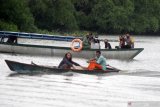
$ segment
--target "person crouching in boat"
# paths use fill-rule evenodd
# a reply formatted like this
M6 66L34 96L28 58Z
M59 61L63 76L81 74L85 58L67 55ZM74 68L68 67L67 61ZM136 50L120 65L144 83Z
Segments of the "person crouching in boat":
M77 65L78 66L80 67L81 66L77 63L73 61L72 60L72 55L69 51L68 53L66 53L63 59L60 63L58 67L58 68L63 69L77 69Z
M96 51L96 58L90 60L88 68L88 70L92 70L96 69L101 70L106 70L107 69L106 66L106 59L102 54L101 56L101 51Z

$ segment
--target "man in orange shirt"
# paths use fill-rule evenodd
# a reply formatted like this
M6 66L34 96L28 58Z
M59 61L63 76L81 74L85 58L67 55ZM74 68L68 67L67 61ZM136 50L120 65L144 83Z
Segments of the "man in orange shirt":
M95 69L104 70L108 69L106 67L106 58L104 58L103 54L102 56L100 51L96 51L96 58L95 58L91 60L90 61L88 68L88 70L94 70Z

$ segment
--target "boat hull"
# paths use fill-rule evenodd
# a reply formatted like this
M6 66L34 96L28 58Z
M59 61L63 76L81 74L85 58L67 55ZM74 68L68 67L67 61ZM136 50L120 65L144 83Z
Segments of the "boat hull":
M0 52L9 53L13 53L29 55L34 55L51 56L56 56L63 57L65 53L70 52L72 53L74 57L80 58L84 58L89 59L95 57L95 51L100 50L98 49L83 49L83 50L79 52L75 52L71 51L71 49L66 47L62 47L48 46L34 45L18 44L10 44L0 43ZM136 56L142 51L143 51L143 48L137 48L133 49L104 49L100 49L103 55L108 59L132 59Z
M33 64L27 64L13 61L5 60L6 63L10 69L12 71L23 74L29 74L44 73L55 73L53 74L58 73L73 72L77 73L90 74L100 74L112 72L117 72L121 71L115 68L110 68L110 69L105 71L101 70L95 70L91 71L87 70L81 70L65 69L60 69L53 67L41 66Z

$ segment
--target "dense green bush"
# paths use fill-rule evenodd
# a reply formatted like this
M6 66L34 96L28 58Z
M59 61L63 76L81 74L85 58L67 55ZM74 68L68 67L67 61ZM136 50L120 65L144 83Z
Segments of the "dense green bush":
M1 25L0 26L0 30L17 30L31 32L48 31L53 32L51 31L60 32L70 32L80 30L86 31L91 31L103 33L122 33L131 32L135 34L160 34L160 11L159 13L160 7L160 0L0 0L0 20Z
M34 25L34 17L33 19L31 12L30 14L30 10L28 6L28 2L25 1L27 0L0 0L0 19L6 21L6 22L10 22L17 26L19 30L24 31L28 31L30 32L35 31L36 27Z
M4 31L18 31L17 25L10 23L5 22L0 20L0 29Z

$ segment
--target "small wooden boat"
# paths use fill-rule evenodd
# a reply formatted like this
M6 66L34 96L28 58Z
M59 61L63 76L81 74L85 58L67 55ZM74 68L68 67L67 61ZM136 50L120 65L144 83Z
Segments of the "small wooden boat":
M108 68L106 71L100 70L95 70L91 71L87 70L83 70L67 69L59 69L56 67L52 67L44 66L33 64L27 64L13 61L7 60L5 60L6 63L10 69L12 71L23 74L28 74L32 73L30 74L41 73L54 73L54 74L58 73L73 72L77 73L90 74L100 74L112 72L119 72L120 70L110 66Z
M106 57L108 59L118 59L127 60L132 59L136 56L145 49L143 48L125 49L82 49L82 51L78 52L74 52L70 49L72 48L66 47L48 46L40 45L22 44L14 44L0 43L0 52L3 53L11 53L20 54L31 55L48 56L63 57L65 53L70 52L71 52L74 57L81 58L89 59L95 57L95 51L100 50L104 57Z

